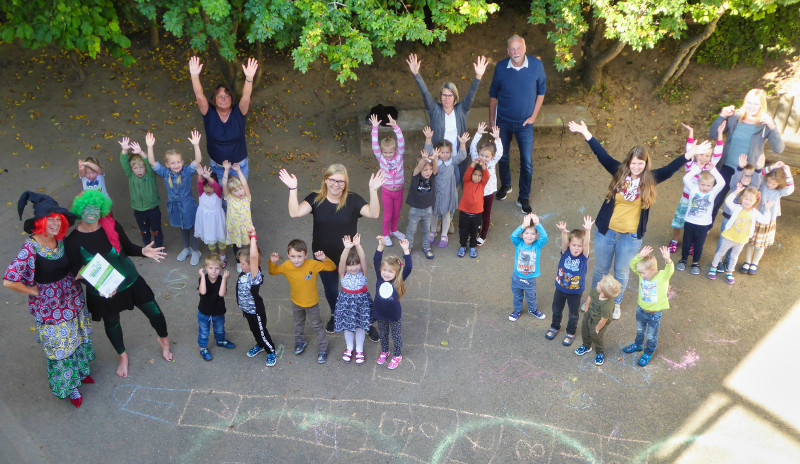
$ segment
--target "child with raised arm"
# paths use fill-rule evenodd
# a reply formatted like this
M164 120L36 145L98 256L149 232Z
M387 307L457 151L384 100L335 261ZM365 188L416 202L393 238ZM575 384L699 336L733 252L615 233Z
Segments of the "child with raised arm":
M661 247L660 251L665 262L665 268L659 272L657 259L650 254L654 249L649 246L644 246L630 264L631 269L639 276L638 304L636 316L637 326L637 333L634 343L622 349L626 354L645 350L636 364L643 367L648 364L657 347L658 333L662 316L662 311L669 308L669 303L667 295L669 287L669 280L675 271L668 247ZM648 339L645 347L644 343L644 337Z
M238 255L239 248L247 245L249 240L245 233L248 227L253 225L251 213L251 196L248 183L238 163L232 164L227 160L223 162L224 171L222 182L224 198L227 203L226 224L226 243L233 246L234 254ZM237 174L237 177L229 177L229 172L232 167Z
M422 250L427 259L434 259L430 244L431 238L429 234L432 213L435 200L435 182L438 169L439 150L435 149L432 156L424 149L421 153L421 157L413 172L406 202L409 206L409 220L405 237L409 240L409 249L413 249L413 244L419 222L422 222Z
M481 226L483 207L483 194L485 186L489 180L488 173L484 172L486 166L481 159L473 161L464 174L462 198L459 204L459 229L460 247L457 253L457 257L464 257L468 245L470 249L469 253L471 258L477 258L477 244L478 232Z
M99 190L107 197L109 197L104 179L104 172L95 158L91 157L88 157L82 160L78 158L78 165L79 177L81 181L83 190Z
M718 267L724 267L726 274L726 279L729 284L736 283L733 274L740 253L752 236L756 227L757 222L767 222L769 217L761 213L758 209L760 194L756 188L752 186L745 188L740 181L735 190L725 199L725 207L731 216L723 223L718 246L710 267L708 275L708 279L715 280ZM727 264L723 266L722 261L730 254ZM774 200L766 205L767 210L771 209Z
M160 198L157 189L155 173L143 157L143 153L139 144L131 141L128 137L124 137L119 142L121 148L120 161L124 172L128 180L130 196L130 204L143 241L145 246L151 242L151 237L155 247L163 247L163 236L161 223ZM133 154L129 155L132 149Z
M793 178L790 167L781 160L770 166L765 167L763 171L763 179L759 189L761 196L761 213L768 217L763 223L757 223L755 230L745 250L746 261L742 268L742 272L752 275L757 273L760 261L767 247L773 245L776 232L776 220L781 214L780 199L794 192Z
M197 238L192 235L192 228L194 227L197 204L193 197L191 189L191 176L199 169L202 157L199 145L201 137L198 131L193 130L189 139L193 146L195 156L193 161L185 166L181 153L173 148L165 153L165 167L155 160L153 149L155 138L153 134L148 131L146 138L148 161L155 173L164 179L168 196L167 209L170 225L180 228L184 248L177 256L177 261L184 261L191 254L191 265L198 265L201 254L199 250Z
M391 235L398 239L404 239L405 235L398 231L398 224L403 201L404 171L404 137L398 124L391 116L387 114L389 126L393 128L396 138L387 137L378 142L378 130L380 122L376 114L372 114L369 119L372 125L372 150L379 162L380 168L386 174L386 180L382 188L381 199L381 206L384 212L382 224L382 230L386 246L392 246Z
M275 346L267 329L266 309L262 298L259 294L260 288L263 283L263 276L260 266L260 251L257 245L257 235L254 226L249 226L246 231L250 240L248 248L242 248L235 254L241 270L237 279L236 294L237 302L257 343L247 353L247 357L254 357L263 351L267 351L266 367L270 367L276 365L276 351Z
M227 264L226 251L226 216L222 204L222 189L219 184L215 173L208 167L200 167L197 178L197 189L199 194L198 207L195 222L195 236L207 245L211 253L219 253L223 269Z
M288 282L290 287L294 325L295 355L299 355L303 353L307 345L304 332L307 317L317 337L318 349L317 364L323 364L327 361L328 351L328 338L320 315L318 290L317 285L317 274L321 271L332 271L336 269L336 264L321 251L314 253L314 259L308 259L308 248L305 242L299 239L295 239L289 242L287 249L288 260L278 266L279 254L273 252L270 257L269 266L270 275L284 275Z
M692 185L696 185L700 172L707 171L716 170L716 166L720 160L722 155L724 144L723 134L726 123L723 123L720 127L717 134L717 142L712 151L711 145L707 143L703 144L694 151L694 157L684 165L687 172L696 166L701 169L693 178ZM672 222L673 233L672 238L668 246L671 253L677 252L678 239L684 227L686 212L689 206L689 197L690 193L688 189L684 188L683 193ZM695 146L695 141L693 137L693 127L682 123L681 125L689 132L686 144L686 153L690 152Z
M715 199L725 186L725 181L721 174L715 169L708 171L701 171L701 166L693 166L683 178L684 185L690 196L688 208L685 215L684 234L682 246L681 259L676 267L680 271L684 271L690 251L692 252L693 259L691 275L700 275L700 260L702 256L705 240L712 225L712 212ZM696 182L693 176L698 175Z
M346 348L342 356L342 362L349 363L354 356L357 366L365 363L364 343L366 331L370 328L373 301L368 289L365 273L367 266L366 257L361 242L360 234L356 234L351 238L348 234L342 238L344 249L340 258L339 269L341 288L337 299L335 311L335 332L344 332Z
M199 278L198 291L200 298L198 309L198 342L201 357L206 361L210 361L214 358L207 348L210 329L213 323L214 338L217 346L229 349L235 348L235 344L226 339L225 330L225 318L226 308L224 298L227 291L227 282L230 276L229 270L222 271L222 260L219 254L212 253L205 259L205 266L199 270Z
M394 348L393 355L388 364L388 369L396 369L402 361L402 331L401 319L402 311L400 300L405 292L405 282L408 278L412 270L412 261L407 240L398 240L403 252L403 260L394 255L383 257L383 251L385 246L382 236L378 236L378 245L373 260L377 276L376 287L376 293L373 308L373 317L377 322L380 337L381 351L376 361L379 365L385 364L389 355L389 332L391 331Z
M512 323L520 317L523 305L523 296L528 304L528 312L539 319L544 319L545 315L538 309L536 279L540 274L540 259L541 249L548 241L548 236L537 215L532 213L525 216L521 225L515 229L510 238L515 247L514 264L514 271L512 275L511 287L513 295L513 312L507 317Z
M492 127L492 136L495 142L486 141L479 144L487 126L485 122L480 122L470 148L470 155L473 160L480 159L485 166L484 172L484 176L488 175L488 183L484 186L483 208L481 224L479 237L477 239L477 246L482 246L487 237L491 221L491 211L495 194L497 190L497 177L495 171L495 167L503 155L503 148L500 136L499 127L496 126Z
M565 303L568 304L569 313L565 339L561 342L565 346L570 346L573 342L576 334L579 317L579 308L585 285L588 258L590 253L590 239L593 222L591 216L584 216L583 229L567 230L566 222L562 221L556 224L561 233L561 255L559 261L552 306L553 318L550 328L545 335L546 339L553 340L561 327L562 313Z
M614 299L621 291L621 284L610 275L604 275L590 293L585 305L581 310L585 312L581 328L582 344L574 353L581 356L593 350L593 344L597 349L594 363L599 366L603 364L605 356L604 347L604 338L605 330L612 319L614 308Z
M438 175L436 176L435 201L430 227L431 241L435 238L437 217L442 215L442 226L439 247L446 248L448 244L448 230L450 226L453 212L457 209L458 202L457 181L455 171L457 165L466 158L466 142L469 138L469 133L465 132L459 139L460 143L457 154L453 155L454 146L445 138L438 142L435 147L431 143L432 132L426 134L426 141L425 150L432 154L435 148L439 149L438 168Z

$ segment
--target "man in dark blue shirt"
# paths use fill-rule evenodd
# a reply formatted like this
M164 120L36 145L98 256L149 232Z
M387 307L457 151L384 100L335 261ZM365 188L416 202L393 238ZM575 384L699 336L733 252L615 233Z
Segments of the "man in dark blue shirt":
M503 59L496 65L490 90L490 121L500 128L500 136L504 152L499 164L499 177L502 184L496 194L497 200L504 200L508 193L512 191L511 181L509 148L512 136L516 136L517 142L520 152L520 166L519 195L516 203L526 215L531 212L529 200L532 176L533 125L541 108L546 90L546 78L542 61L534 56L526 56L526 47L524 39L514 34L507 42L508 58Z

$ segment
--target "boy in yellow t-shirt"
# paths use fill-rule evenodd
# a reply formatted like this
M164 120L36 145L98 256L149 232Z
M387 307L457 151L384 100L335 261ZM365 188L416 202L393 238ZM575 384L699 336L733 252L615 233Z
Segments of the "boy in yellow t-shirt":
M307 346L304 333L305 322L307 317L317 335L318 347L317 363L324 364L327 360L328 338L320 314L317 284L317 274L321 271L336 271L336 264L319 251L314 254L315 259L307 259L308 255L306 242L295 238L288 245L288 260L278 265L279 257L278 253L271 253L269 264L269 275L283 274L289 283L293 310L293 315L295 330L295 355L301 354Z

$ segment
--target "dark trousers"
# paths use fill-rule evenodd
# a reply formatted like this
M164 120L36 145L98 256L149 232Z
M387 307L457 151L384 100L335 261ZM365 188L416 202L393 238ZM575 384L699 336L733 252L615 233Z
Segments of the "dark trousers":
M556 288L554 293L552 306L553 320L550 327L556 330L560 330L562 317L562 312L566 302L568 305L568 322L566 332L571 335L576 334L579 317L579 309L582 293L574 294L567 294Z
M139 302L134 299L134 303L145 315L160 338L164 338L168 336L166 321L164 316L158 304L153 300L145 302ZM103 316L103 321L106 334L115 350L120 354L126 352L123 339L123 334L120 323L120 316L119 312Z
M466 213L462 211L459 211L459 226L460 246L473 248L477 247L477 237L478 231L482 223L482 213L474 214Z
M482 223L480 232L480 236L482 239L486 239L490 226L491 212L495 194L491 194L483 197L483 205L484 209L482 215Z
M725 182L724 186L715 199L712 214L712 227L718 211L723 204L731 188L730 183L731 179L735 173L735 169L724 165L718 168L718 169ZM733 186L734 190L737 186Z
M591 348L594 344L597 354L605 354L604 347L604 334L610 322L609 320L599 332L595 331L599 320L594 322L587 311L584 315L581 327L582 344L587 348Z
M274 344L268 331L266 326L267 320L264 308L256 307L256 313L254 314L243 312L243 315L247 321L250 329L254 336L257 345L266 350L267 353L275 353Z
M163 237L161 221L161 215L160 208L157 206L153 208L145 211L138 211L134 210L134 216L140 231L144 245L148 245L151 241L155 241L154 246L159 247L163 246Z
M339 292L339 277L338 270L332 271L321 271L318 273L323 286L324 294L329 306L332 318L334 315Z
M684 226L684 231L681 256L681 261L686 261L688 257L691 247L694 246L693 257L693 263L699 263L702 255L703 248L707 235L711 228L711 225L701 226L686 222Z

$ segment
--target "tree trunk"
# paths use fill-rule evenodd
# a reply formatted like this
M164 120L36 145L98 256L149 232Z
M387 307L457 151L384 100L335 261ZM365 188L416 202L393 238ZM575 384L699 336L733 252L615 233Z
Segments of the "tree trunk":
M599 50L602 41L605 28L603 23L596 18L590 11L587 20L588 26L587 31L584 35L582 49L582 73L583 85L588 88L597 88L602 82L603 72L604 66L616 57L624 48L626 43L618 40L614 41L605 49Z
M662 87L667 84L675 81L680 77L687 67L693 55L699 46L713 34L719 20L727 10L727 4L720 7L716 17L706 25L701 33L682 43L675 57L670 65L661 77L658 83L658 87Z
M255 58L258 62L259 66L256 73L254 77L253 88L256 89L260 84L262 79L265 60L264 61L263 45L260 41L255 44Z
M158 27L157 20L154 18L150 25L150 43L152 48L158 47L159 43L159 32Z
M86 80L86 75L81 64L76 51L74 49L69 51L69 55L70 63L74 70L76 71L78 79L76 85L82 84Z

